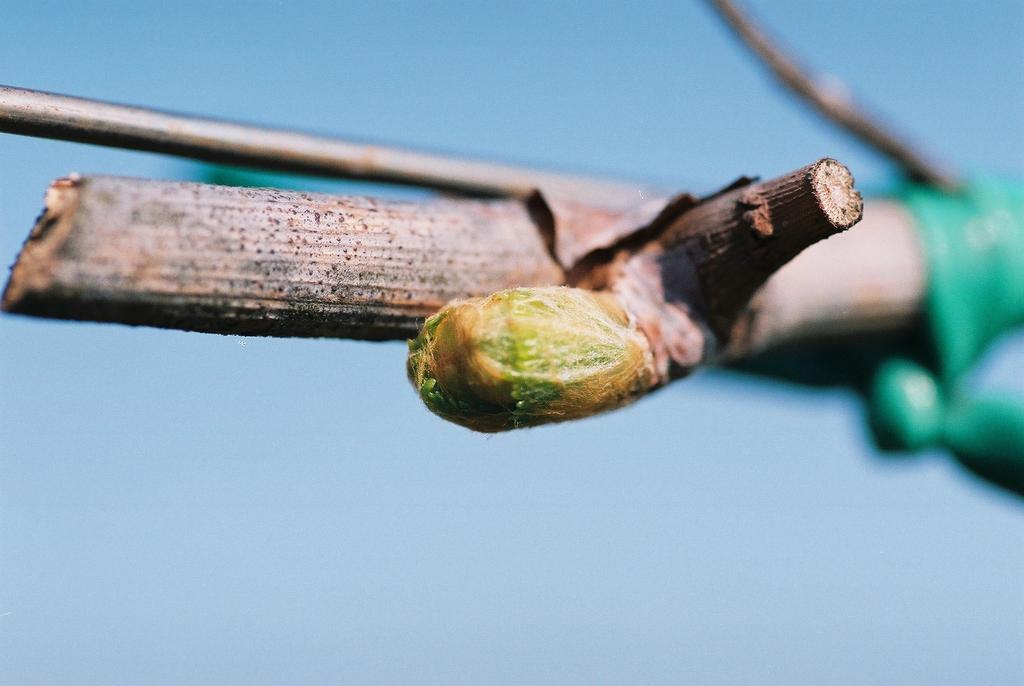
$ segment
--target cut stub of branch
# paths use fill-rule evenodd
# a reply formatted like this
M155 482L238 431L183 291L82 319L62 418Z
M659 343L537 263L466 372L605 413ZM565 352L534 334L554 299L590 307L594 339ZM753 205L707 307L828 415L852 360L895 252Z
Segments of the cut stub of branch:
M863 200L854 187L854 177L843 164L828 158L766 182L731 187L681 214L654 239L634 250L623 250L602 270L599 284L616 292L650 338L662 381L684 375L699 364L716 360L728 343L735 324L756 291L780 268L808 246L854 225L862 216Z
M892 200L874 199L865 204L863 220L853 229L813 245L779 270L758 290L737 319L728 337L727 359L741 360L763 352L788 348L804 349L837 342L885 337L893 338L919 329L927 280L925 259L913 216L903 204Z
M404 202L284 191L107 177L58 179L47 192L46 205L14 266L3 299L3 310L43 317L114 322L207 332L279 336L322 336L375 339L414 337L423 320L450 300L526 284L559 284L564 279L524 203L514 200L443 200Z
M732 190L687 212L662 235L659 244L668 253L684 250L696 266L704 296L710 325L715 332L724 338L738 314L768 277L810 245L852 226L862 218L863 200L855 189L853 176L845 166L833 159L826 158L794 172L766 182Z

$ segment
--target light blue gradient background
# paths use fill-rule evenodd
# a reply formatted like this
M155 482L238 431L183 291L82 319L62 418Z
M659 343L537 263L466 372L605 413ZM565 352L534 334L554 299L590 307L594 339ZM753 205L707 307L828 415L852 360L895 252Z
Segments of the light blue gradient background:
M865 437L860 406L846 393L804 391L714 374L699 374L622 411L589 421L486 438L446 424L426 413L404 379L404 344L251 339L2 316L0 325L0 684L577 683L995 684L1024 682L1024 507L977 483L936 454L900 463L879 458ZM887 166L778 92L701 3L605 4L186 2L6 2L0 11L0 82L503 159L659 181L704 191L744 173L776 174L828 154L848 162L864 187L882 187L891 177ZM761 2L754 7L809 61L840 76L935 152L956 165L1024 172L1024 6L1019 2ZM39 210L47 182L71 171L172 178L193 170L165 157L0 135L0 256L11 262ZM1024 337L1002 344L978 381L1024 393Z

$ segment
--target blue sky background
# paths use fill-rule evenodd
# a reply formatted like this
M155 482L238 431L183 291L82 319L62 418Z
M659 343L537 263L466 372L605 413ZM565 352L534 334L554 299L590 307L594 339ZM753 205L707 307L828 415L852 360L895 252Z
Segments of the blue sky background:
M842 392L810 392L706 372L598 419L487 438L444 423L427 413L405 381L403 343L252 339L1 316L0 329L0 684L553 683L995 684L1024 682L1024 507L966 477L937 454L903 462L879 458L866 438L858 402ZM583 3L9 2L0 16L0 82L555 167L646 179L704 191L744 173L777 174L828 154L849 163L863 188L885 188L891 170L777 91L701 3ZM966 167L1024 173L1024 6L1017 2L760 2L753 7L808 61L841 77L941 158ZM0 135L0 255L10 263L33 222L49 180L72 171L173 178L194 172L187 164L159 156ZM1019 334L996 349L977 382L1024 392L1024 339Z

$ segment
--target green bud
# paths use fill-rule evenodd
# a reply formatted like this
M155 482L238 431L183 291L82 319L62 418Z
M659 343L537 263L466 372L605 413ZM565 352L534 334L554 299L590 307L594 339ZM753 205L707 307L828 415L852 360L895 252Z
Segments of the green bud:
M418 338L409 341L408 375L429 409L446 419L478 431L492 432L580 418L624 405L649 389L655 381L649 343L612 296L566 287L512 288L486 297L455 301L427 320Z

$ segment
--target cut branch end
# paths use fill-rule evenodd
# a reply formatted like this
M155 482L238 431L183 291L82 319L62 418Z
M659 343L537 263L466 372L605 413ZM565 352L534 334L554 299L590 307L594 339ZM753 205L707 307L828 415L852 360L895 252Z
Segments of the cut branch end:
M660 246L666 256L685 253L694 266L701 293L704 313L711 328L722 342L726 342L733 324L756 290L776 271L809 246L856 224L862 216L863 202L848 168L834 159L824 158L812 164L772 180L739 187L707 200L681 216L661 237ZM661 278L664 283L685 282L679 275L664 273ZM694 302L690 286L674 298ZM676 259L661 260L662 265L679 264ZM673 300L673 294L666 292L667 300Z
M813 165L809 173L811 188L825 219L836 229L844 230L854 225L861 219L863 211L863 200L859 192L855 189L853 175L846 166L831 158L826 158Z

